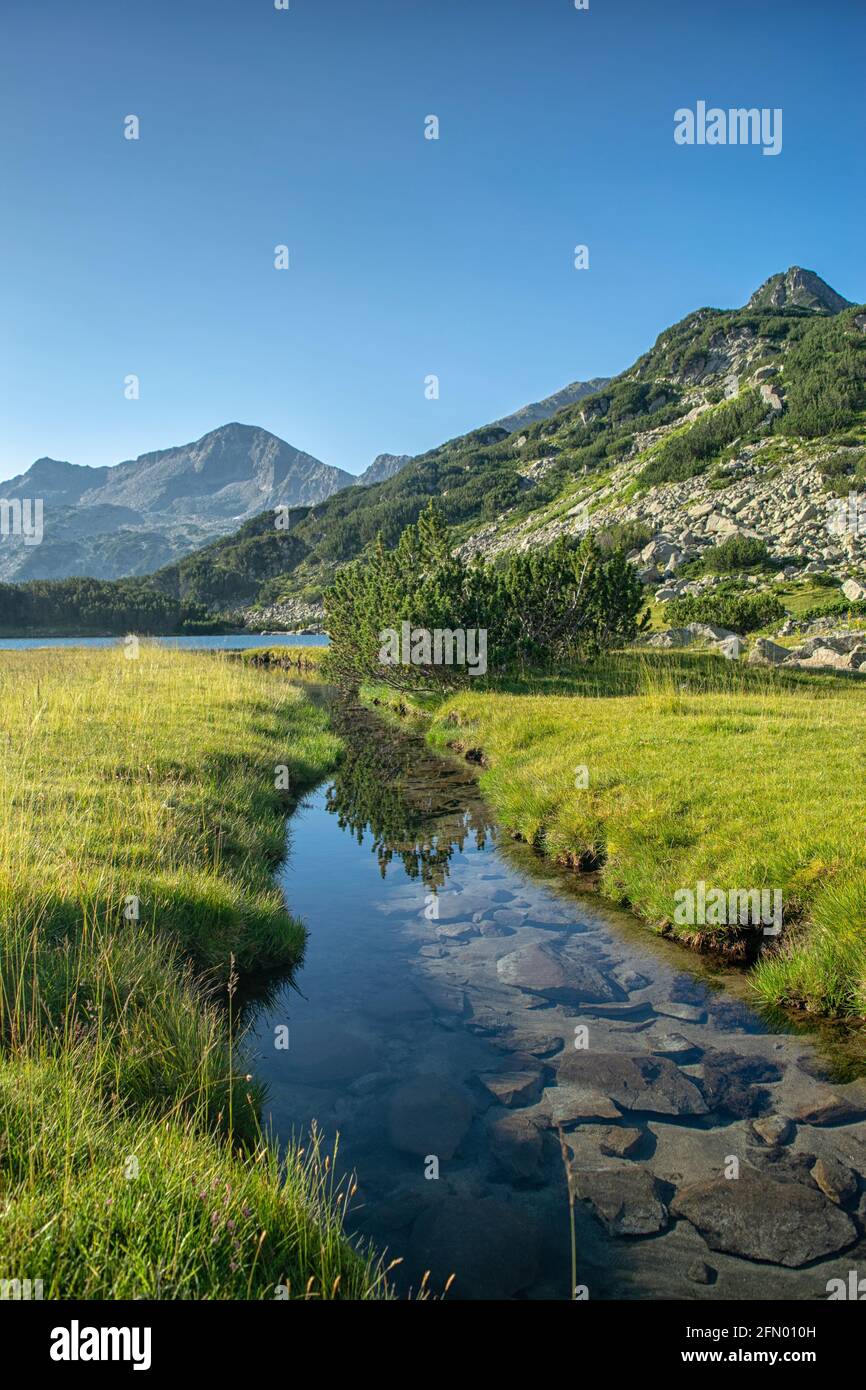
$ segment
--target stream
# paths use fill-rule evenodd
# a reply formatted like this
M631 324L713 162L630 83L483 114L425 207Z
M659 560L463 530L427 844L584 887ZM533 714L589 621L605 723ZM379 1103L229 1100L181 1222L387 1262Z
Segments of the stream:
M367 711L333 712L348 751L336 774L307 797L288 824L288 855L279 877L289 905L310 931L306 958L292 981L277 981L251 1008L252 1067L268 1088L265 1118L281 1140L304 1135L315 1121L329 1149L339 1133L337 1171L358 1181L346 1222L352 1237L399 1261L389 1276L398 1295L428 1291L452 1299L827 1299L866 1277L866 1082L843 1077L819 1039L772 1024L753 1007L742 978L665 941L584 891L576 880L499 833L466 763L433 755L421 738L384 725Z

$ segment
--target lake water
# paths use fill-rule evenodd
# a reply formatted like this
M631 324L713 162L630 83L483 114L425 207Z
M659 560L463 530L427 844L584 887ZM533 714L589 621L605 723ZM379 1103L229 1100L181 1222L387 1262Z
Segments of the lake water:
M240 649L263 646L296 645L327 646L329 639L325 634L276 634L272 635L262 634L238 633L240 634L167 636L144 639L163 646L191 649ZM122 644L124 639L120 637L49 637L45 638L0 638L0 649L21 649L63 647L105 647Z
M269 1087L268 1116L278 1136L302 1135L315 1120L330 1146L339 1132L338 1170L358 1177L348 1229L401 1262L391 1274L399 1293L417 1291L427 1270L435 1294L455 1275L449 1298L568 1299L574 1286L589 1299L827 1299L828 1280L866 1274L866 1086L833 1080L828 1062L803 1034L775 1031L744 999L745 986L576 890L575 881L499 835L465 764L435 758L419 740L393 732L359 711L339 717L348 752L337 774L309 796L290 822L288 856L280 877L289 904L310 929L306 958L292 983L272 982L252 1010L251 1063ZM574 1273L568 1183L574 1198Z

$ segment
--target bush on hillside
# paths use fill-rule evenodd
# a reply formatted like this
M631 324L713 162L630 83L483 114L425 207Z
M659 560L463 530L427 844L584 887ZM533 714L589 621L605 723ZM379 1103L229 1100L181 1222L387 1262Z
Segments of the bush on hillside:
M378 542L371 555L341 568L324 600L331 643L327 664L331 675L344 688L355 689L365 681L381 681L400 689L456 688L473 676L558 665L595 654L631 640L638 630L638 615L644 603L641 583L620 549L604 554L590 535L578 542L564 537L545 550L510 554L493 564L477 560L470 564L451 553L445 516L432 502L415 524L407 527L393 551ZM452 653L451 633L465 636L465 660L450 662L443 652ZM438 631L447 635L438 653L429 636ZM412 635L408 654L402 648L403 624ZM485 633L483 666L477 658L481 649L474 634Z
M687 480L704 472L710 460L739 437L754 435L766 416L767 408L757 390L747 390L729 402L698 417L685 432L673 435L664 442L652 460L645 466L640 475L640 482L647 487L667 482Z
M728 573L745 569L754 566L769 566L773 564L765 543L757 538L734 535L705 552L703 557L704 569L711 573Z
M684 626L693 622L711 623L744 634L781 622L786 616L786 609L773 594L732 592L687 596L667 602L665 610L667 622L675 626Z

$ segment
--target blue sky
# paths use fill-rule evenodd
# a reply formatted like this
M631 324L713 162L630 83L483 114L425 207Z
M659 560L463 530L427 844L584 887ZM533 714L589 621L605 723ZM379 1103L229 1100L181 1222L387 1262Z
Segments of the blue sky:
M380 451L417 453L578 379L624 369L669 324L700 305L739 305L765 276L794 263L814 269L849 299L865 300L863 84L866 10L860 0L732 0L712 6L689 0L592 0L584 13L570 0L292 0L284 13L267 0L10 1L0 21L3 203L0 225L0 480L45 455L101 465L190 440L231 419L261 425L327 462L358 472ZM753 147L680 147L673 142L674 110L702 99L715 105L783 108L783 150L774 158ZM140 116L140 140L123 139L124 116ZM274 246L290 246L290 270L273 269ZM590 269L574 270L573 247L589 245ZM425 116L439 116L440 140L424 140ZM140 377L140 400L124 399L124 377ZM429 373L440 377L439 400L424 398Z

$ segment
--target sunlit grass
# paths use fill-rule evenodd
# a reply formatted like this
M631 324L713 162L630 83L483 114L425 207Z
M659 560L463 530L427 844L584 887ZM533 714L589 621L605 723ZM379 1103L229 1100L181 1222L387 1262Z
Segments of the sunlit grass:
M696 932L673 923L676 890L699 882L728 889L781 888L786 926L781 944L769 944L758 928L750 945L762 953L752 979L765 999L815 1011L866 1016L866 745L863 738L866 692L860 682L830 676L749 670L720 658L654 654L651 658L626 655L569 676L549 677L550 694L508 692L455 695L438 710L432 738L484 750L482 787L505 826L553 857L571 864L599 862L601 890L618 902L630 904L648 923L693 940ZM731 945L728 929L706 926L701 934ZM589 786L579 789L576 769L588 768Z
M339 750L324 713L287 682L223 656L186 653L144 644L130 661L122 649L7 652L0 657L0 943L0 1201L0 1277L42 1279L47 1296L74 1298L174 1297L227 1298L290 1296L368 1295L378 1290L378 1272L350 1249L341 1232L341 1202L322 1153L290 1148L282 1161L258 1131L259 1087L241 1071L226 998L246 971L297 964L304 950L305 930L288 912L271 875L284 850L284 814L300 791L326 772Z

